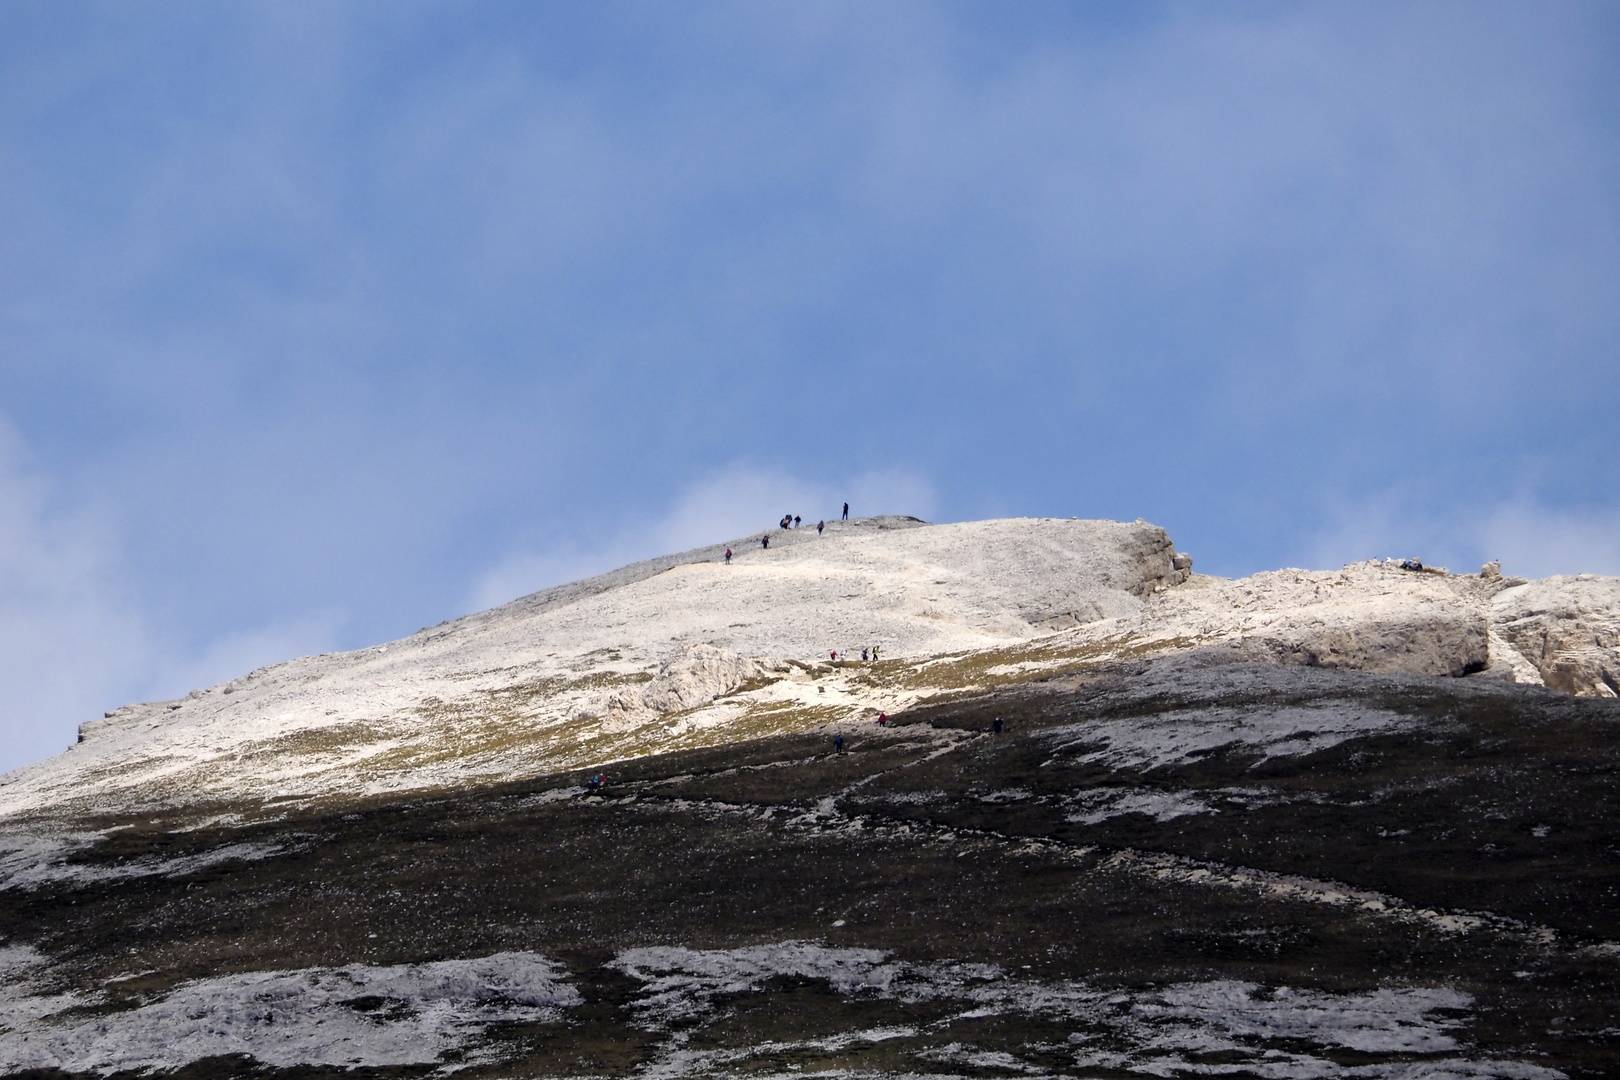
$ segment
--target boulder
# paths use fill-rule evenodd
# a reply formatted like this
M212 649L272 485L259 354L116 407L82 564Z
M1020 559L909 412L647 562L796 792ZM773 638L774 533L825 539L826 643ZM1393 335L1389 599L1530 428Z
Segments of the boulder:
M700 643L687 646L661 668L650 682L618 691L607 699L606 710L609 719L621 724L627 721L697 708L707 704L750 683L762 683L775 677L764 664L726 649Z

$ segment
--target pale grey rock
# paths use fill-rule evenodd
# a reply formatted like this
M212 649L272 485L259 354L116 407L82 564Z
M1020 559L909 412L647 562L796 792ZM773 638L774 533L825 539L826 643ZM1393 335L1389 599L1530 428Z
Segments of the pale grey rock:
M1234 581L1196 574L1164 530L1145 522L1020 519L929 525L911 518L831 523L825 532L773 530L770 550L734 539L735 559L723 563L724 544L655 559L447 623L383 646L275 664L176 701L126 706L81 727L82 742L62 755L0 778L0 819L55 808L85 809L396 791L505 779L724 740L732 724L745 718L792 727L899 711L935 694L1146 655L1189 655L1384 674L1451 676L1477 674L1585 694L1611 694L1620 680L1620 584L1586 576L1530 584L1515 578L1407 571L1375 561L1332 571L1282 570ZM827 663L831 649L846 657L880 645L886 674Z
M620 690L609 697L606 707L608 718L622 726L644 718L701 707L750 683L767 681L775 676L765 664L731 651L700 643L687 646L661 668L648 684Z
M1337 572L1289 570L1262 573L1236 581L1200 577L1158 601L1141 621L1139 633L1154 639L1182 642L1186 648L1220 647L1233 659L1381 673L1460 676L1483 670L1489 665L1488 608L1479 580L1409 572L1375 562L1350 565Z
M44 958L30 949L0 946L0 1068L75 1073L168 1073L202 1059L241 1056L274 1068L317 1066L342 1068L429 1065L475 1041L495 1025L553 1023L583 999L562 965L528 952L503 952L484 957L382 967L362 965L232 974L186 982L133 1009L97 1010L101 995L40 993L29 981L45 968ZM398 1003L400 1007L369 1014L349 1004L366 995Z
M1552 577L1507 588L1492 599L1492 626L1504 643L1550 687L1574 695L1612 697L1620 695L1620 578L1581 575Z
M1482 677L1522 684L1541 686L1545 684L1537 667L1528 660L1503 636L1496 625L1492 625L1489 632L1489 663L1486 669L1479 673Z

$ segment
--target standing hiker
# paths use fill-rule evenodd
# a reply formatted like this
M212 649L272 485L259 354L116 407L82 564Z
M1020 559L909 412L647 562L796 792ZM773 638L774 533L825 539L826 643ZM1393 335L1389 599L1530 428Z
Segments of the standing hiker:
M994 733L999 734L1003 731L1003 724L1002 720L999 716L994 719L992 727Z
M847 521L849 516L849 505L846 501L843 505L843 520Z
M867 647L862 649L861 658L862 662L866 662L868 659L868 651Z
M733 555L732 549L728 547L725 552L724 559L726 564L729 565Z
M844 741L841 734L835 736L834 744L836 752L842 753L844 748Z
M798 528L801 522L801 518L796 514L793 518L793 526L796 530Z
M818 535L822 534L825 524L824 520L817 523L817 529Z
M769 534L763 535L761 540L763 549L768 549L769 543Z

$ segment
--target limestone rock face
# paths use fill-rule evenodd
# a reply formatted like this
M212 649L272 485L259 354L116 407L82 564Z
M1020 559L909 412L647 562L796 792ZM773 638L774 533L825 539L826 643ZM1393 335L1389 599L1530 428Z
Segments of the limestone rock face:
M1620 578L1581 575L1553 577L1506 588L1492 600L1492 625L1505 647L1515 654L1503 661L1533 670L1545 685L1574 695L1612 697L1620 695Z
M976 594L997 602L1037 629L1052 630L1140 613L1143 600L1172 586L1179 580L1173 564L1174 543L1164 529L1142 521L1132 523L1038 519L1013 532L998 522L966 523L958 527L977 542L976 550L934 548L925 552L929 562L949 570L935 584L974 589ZM916 536L918 544L946 540L945 534Z
M750 681L770 677L765 666L731 651L700 643L689 646L660 670L642 693L647 706L661 712L680 711L708 703Z
M1236 581L1199 578L1163 597L1144 621L1144 632L1155 636L1180 635L1192 647L1222 648L1241 659L1387 674L1461 676L1485 669L1489 662L1489 622L1485 591L1477 579L1413 573L1371 561L1332 572L1289 570L1262 573Z
M643 686L626 688L612 695L606 704L609 718L624 724L636 719L697 708L750 683L767 681L773 678L772 669L760 662L707 644L697 643L686 647L660 669L651 681Z

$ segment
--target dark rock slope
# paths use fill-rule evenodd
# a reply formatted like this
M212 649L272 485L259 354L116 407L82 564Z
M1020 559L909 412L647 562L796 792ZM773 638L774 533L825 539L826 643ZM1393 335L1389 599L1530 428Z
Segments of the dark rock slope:
M0 889L0 1064L13 1076L175 1071L184 1076L417 1076L456 1066L463 1076L973 1076L1552 1077L1620 1074L1620 703L1507 684L1239 664L1204 666L1182 657L916 708L885 729L871 723L638 760L614 770L598 792L581 773L435 796L378 798L278 813L268 806L215 806L94 824L105 832L32 863Z

